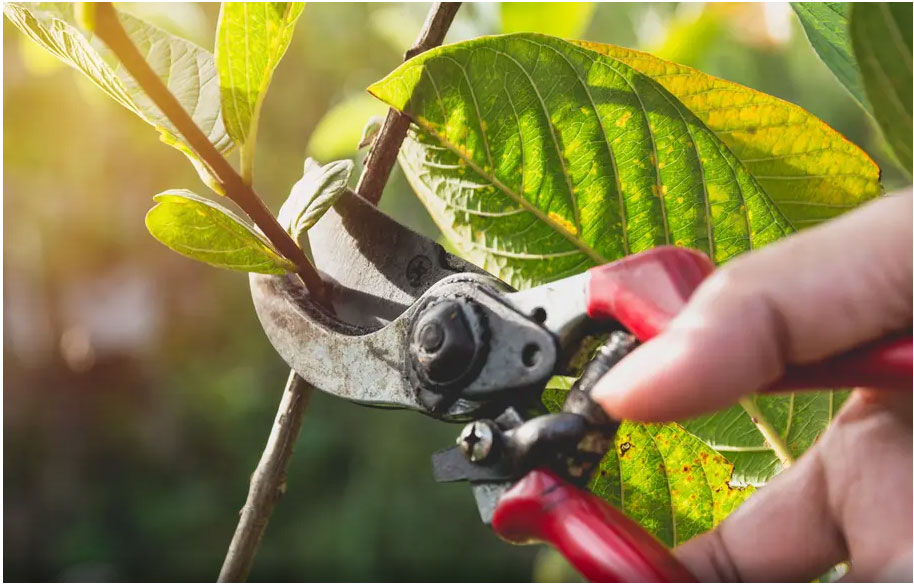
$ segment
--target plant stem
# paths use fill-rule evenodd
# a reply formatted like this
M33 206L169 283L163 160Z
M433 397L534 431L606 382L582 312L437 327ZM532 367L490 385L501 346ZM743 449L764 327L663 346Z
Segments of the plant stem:
M243 181L246 185L253 186L253 169L254 153L255 149L253 144L247 144L239 147L240 155L241 176Z
M303 419L304 409L314 388L292 370L265 450L252 477L248 495L219 576L219 582L236 582L245 580L253 564L254 558L276 502L285 490L286 472ZM373 147L367 161L357 185L371 190L360 194L376 205L379 200L409 125L409 119L398 114L404 122L399 138L390 133L383 134L393 116L389 114ZM436 3L430 9L429 15L415 44L406 54L407 59L441 43L459 7L460 3Z
M291 372L281 400L267 444L251 479L248 495L244 506L240 512L240 519L219 575L218 582L236 582L245 580L253 563L255 555L276 503L285 492L287 470L301 426L304 414L314 389L310 384Z
M116 10L110 2L100 2L96 7L95 34L102 39L148 96L179 132L225 190L226 195L244 211L282 255L295 263L299 275L313 298L327 305L323 282L311 262L281 226L260 198L209 140L181 105L165 84L151 68L125 31L118 18Z
M355 191L366 200L376 205L379 201L407 132L410 122L409 116L391 108L377 135L366 159L365 167L360 177ZM425 51L441 44L461 4L457 2L439 2L432 5L416 43L404 54L405 61Z

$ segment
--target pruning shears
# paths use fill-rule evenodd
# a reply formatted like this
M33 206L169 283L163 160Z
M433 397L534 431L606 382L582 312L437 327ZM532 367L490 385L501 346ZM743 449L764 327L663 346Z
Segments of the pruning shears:
M481 269L445 251L440 245L402 226L350 191L309 231L314 259L331 291L333 313L315 303L293 277L251 274L252 299L265 332L278 353L300 376L323 391L369 406L410 409L446 422L467 422L455 445L432 455L434 474L439 481L469 481L481 515L501 537L513 542L545 541L557 548L587 579L598 581L687 581L693 578L671 553L638 524L584 488L602 458L611 449L619 422L608 417L591 399L590 390L601 377L638 344L660 333L714 268L704 253L676 247L659 247L538 287L519 292ZM772 390L859 386L908 386L912 377L912 345L910 331L816 364L791 367ZM553 375L575 375L582 374L568 394L561 412L548 414L539 398Z

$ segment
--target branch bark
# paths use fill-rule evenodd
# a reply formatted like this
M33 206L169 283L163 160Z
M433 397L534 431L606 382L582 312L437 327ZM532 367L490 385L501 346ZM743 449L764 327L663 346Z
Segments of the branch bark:
M165 84L151 68L121 25L116 11L110 2L101 2L96 6L95 21L95 34L101 38L153 102L175 127L225 190L225 194L245 212L283 256L295 263L298 273L312 297L324 305L328 306L322 281L312 263L279 223L260 198L209 140Z
M367 156L364 170L360 177L355 191L362 197L375 205L379 202L400 148L405 137L410 123L409 116L391 108ZM405 53L404 60L408 60L416 55L441 44L461 4L457 2L439 2L432 6L421 31L414 45Z
M243 581L250 571L255 555L276 503L286 490L286 475L305 412L313 392L314 388L292 371L289 376L267 444L252 477L246 502L240 513L240 519L219 575L218 582L234 582Z
M267 445L252 476L248 495L219 576L219 582L237 582L246 580L258 548L277 501L285 491L287 469L302 422L305 408L314 389L292 370ZM356 189L361 196L375 204L379 201L408 128L410 119L391 108L370 152ZM434 3L415 44L405 55L405 60L441 43L461 3Z

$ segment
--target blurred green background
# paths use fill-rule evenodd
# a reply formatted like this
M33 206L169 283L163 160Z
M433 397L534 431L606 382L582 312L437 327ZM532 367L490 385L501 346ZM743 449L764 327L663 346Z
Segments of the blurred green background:
M212 580L216 576L246 494L248 480L268 434L287 371L262 334L249 301L246 276L213 269L171 253L148 236L142 221L153 194L175 186L206 192L183 155L160 144L153 129L99 93L87 80L56 62L3 21L4 211L4 579L13 581L96 580ZM546 550L505 545L480 523L468 486L435 484L430 476L429 453L452 442L457 429L413 414L372 410L318 393L307 415L289 475L287 494L277 507L250 579L255 580L546 580L568 576ZM502 5L489 3L463 6L447 41L512 30L532 30L639 48L798 103L866 149L883 168L883 182L889 190L902 182L871 122L814 55L787 4L628 4ZM363 90L396 66L420 28L428 4L308 4L265 102L257 154L256 188L276 211L301 173L303 157L363 159L354 149L366 118L386 111ZM121 8L212 48L218 4L124 4ZM410 226L440 239L438 232L396 169L381 207Z

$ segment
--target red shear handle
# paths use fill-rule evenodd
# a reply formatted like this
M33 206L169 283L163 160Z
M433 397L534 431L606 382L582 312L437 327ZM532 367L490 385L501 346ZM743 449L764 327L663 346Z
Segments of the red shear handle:
M589 317L600 320L616 319L640 340L645 341L662 331L687 302L692 293L715 268L706 254L693 250L666 246L652 249L591 270L587 296ZM765 390L813 389L827 387L873 387L909 389L912 381L912 339L910 333L878 341L816 363L789 366L783 378L768 386Z
M598 582L690 582L696 581L680 562L660 543L636 523L604 501L590 493L570 485L551 472L540 469L528 474L501 497L494 514L491 527L503 538L512 542L521 543L538 541L552 544L588 580Z

